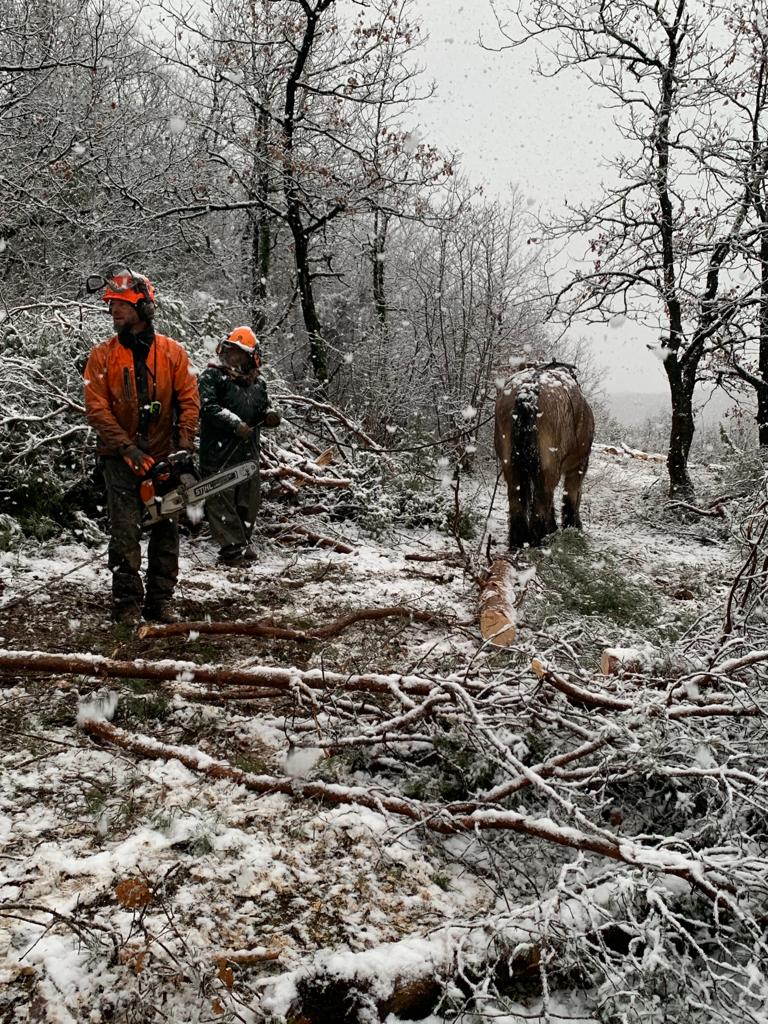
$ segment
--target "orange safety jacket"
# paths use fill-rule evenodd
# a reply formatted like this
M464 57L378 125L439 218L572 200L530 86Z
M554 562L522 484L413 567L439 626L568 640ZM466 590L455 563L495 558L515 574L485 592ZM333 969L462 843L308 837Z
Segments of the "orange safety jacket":
M99 437L98 453L108 455L123 455L128 448L137 445L157 459L162 458L178 448L192 450L199 417L200 403L196 376L191 371L187 353L177 341L156 333L146 359L152 391L151 399L160 403L160 413L149 418L146 438L139 438L140 414L132 351L115 336L92 349L84 373L84 387L86 418Z

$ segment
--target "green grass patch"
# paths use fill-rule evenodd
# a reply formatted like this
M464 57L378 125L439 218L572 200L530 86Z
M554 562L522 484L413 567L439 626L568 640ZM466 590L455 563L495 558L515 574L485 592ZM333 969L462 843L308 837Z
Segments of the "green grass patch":
M618 625L643 630L657 625L659 613L658 597L645 582L632 577L626 562L620 554L606 547L593 545L579 530L567 529L553 536L550 548L530 551L530 556L544 589L544 594L539 596L539 603L549 614L560 609L582 616L592 616L611 620Z

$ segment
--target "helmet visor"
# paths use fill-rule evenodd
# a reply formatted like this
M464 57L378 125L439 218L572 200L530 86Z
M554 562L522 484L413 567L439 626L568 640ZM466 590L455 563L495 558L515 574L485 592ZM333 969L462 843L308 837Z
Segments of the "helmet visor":
M138 283L136 278L131 271L124 267L114 267L109 272L106 281L107 286L113 291L120 293L132 290L136 288Z

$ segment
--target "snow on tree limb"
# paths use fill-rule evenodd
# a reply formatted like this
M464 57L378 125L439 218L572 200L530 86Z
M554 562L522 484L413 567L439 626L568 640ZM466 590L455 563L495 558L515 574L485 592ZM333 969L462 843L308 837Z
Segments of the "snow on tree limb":
M102 719L90 718L79 723L85 732L143 757L151 758L176 759L189 769L219 780L230 780L258 793L280 793L289 797L363 806L382 814L390 813L406 817L430 830L445 834L483 830L512 831L551 843L617 860L642 870L652 870L676 876L702 892L714 902L729 902L736 889L721 873L711 870L703 863L677 853L643 846L632 841L589 834L579 829L557 823L548 818L535 818L509 811L478 807L468 814L450 815L442 808L404 797L384 794L376 790L308 780L254 774L192 748L163 743L146 736L130 733Z

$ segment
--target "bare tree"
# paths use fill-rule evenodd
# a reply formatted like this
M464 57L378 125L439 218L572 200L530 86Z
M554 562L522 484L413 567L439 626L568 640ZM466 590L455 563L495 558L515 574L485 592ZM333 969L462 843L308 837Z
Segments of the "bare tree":
M87 4L30 4L25 0L8 3L9 26L0 39L0 176L4 197L0 235L4 241L0 259L6 299L11 305L27 298L32 284L38 297L74 296L80 275L117 254L139 261L149 252L178 251L178 235L147 222L142 210L182 158L168 128L168 103L166 83L155 60L140 47L138 15L112 5L106 0L92 0Z
M334 253L325 242L334 222L382 206L378 198L387 181L382 153L398 149L404 133L389 128L383 110L401 111L413 97L411 56L419 36L410 19L411 0L378 0L355 15L337 10L336 0L282 0L278 3L261 2L237 7L212 7L210 19L164 4L177 30L157 51L188 71L198 82L198 119L203 125L199 155L209 173L204 198L191 187L159 213L164 217L205 218L219 211L245 211L250 223L251 308L264 308L272 242L269 223L283 223L290 238L295 294L299 298L312 373L322 387L329 380L329 327L323 323L317 296L318 280L339 280ZM208 87L200 97L201 81Z
M569 317L581 316L597 322L628 315L658 331L671 397L672 421L667 462L672 494L687 494L693 489L687 465L694 429L692 401L703 358L742 307L742 301L724 288L724 268L734 257L758 188L765 178L765 166L757 149L747 156L739 177L739 188L725 187L709 156L728 144L729 132L720 92L735 54L735 41L727 23L708 5L691 0L614 0L585 7L570 0L534 0L515 9L512 25L499 20L500 28L513 46L535 39L550 49L541 71L551 75L576 67L612 105L624 152L613 161L617 184L604 186L597 202L576 208L546 229L547 238L565 240L577 235L587 236L587 263L564 284L553 283L554 305Z

